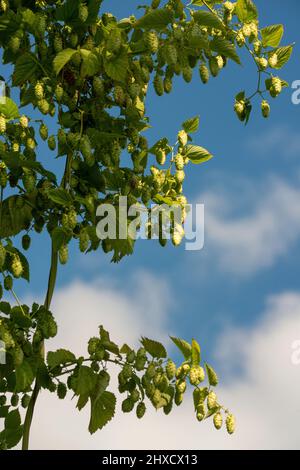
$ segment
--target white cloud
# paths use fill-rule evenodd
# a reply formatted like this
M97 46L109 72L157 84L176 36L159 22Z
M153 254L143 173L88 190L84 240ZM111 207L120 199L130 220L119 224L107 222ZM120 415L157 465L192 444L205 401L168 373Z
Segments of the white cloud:
M258 136L254 139L251 139L248 143L250 149L261 155L266 155L272 153L272 158L283 157L298 157L300 150L300 140L298 131L293 130L285 126L278 126L265 131Z
M300 293L286 293L269 298L260 323L251 330L227 330L217 343L217 355L220 369L230 362L240 369L241 373L231 378L219 391L220 399L235 412L238 422L238 431L230 438L224 430L218 432L213 429L211 423L199 424L194 418L190 401L167 417L151 410L141 422L135 416L118 414L117 418L102 431L90 437L87 431L88 413L75 411L75 402L61 401L45 393L40 397L33 426L32 439L32 449L139 449L190 449L238 448L245 449L283 449L300 448L298 425L300 416L300 368L291 364L291 343L300 337ZM133 291L120 289L120 285L109 287L102 283L91 286L78 281L59 292L54 305L60 324L60 335L54 346L58 347L66 343L78 352L100 322L108 326L116 338L135 343L142 332L152 336L165 337L165 322L168 305L164 301L167 288L163 286L160 279L155 279L145 273L129 283L134 286Z
M278 259L287 252L300 237L300 206L297 202L300 198L300 185L289 183L280 178L268 178L265 182L256 184L255 191L247 186L238 189L233 186L228 190L208 191L199 199L205 203L205 226L206 234L205 249L209 258L213 253L221 269L227 271L238 274L252 274L261 269L273 266ZM236 213L241 206L243 211Z

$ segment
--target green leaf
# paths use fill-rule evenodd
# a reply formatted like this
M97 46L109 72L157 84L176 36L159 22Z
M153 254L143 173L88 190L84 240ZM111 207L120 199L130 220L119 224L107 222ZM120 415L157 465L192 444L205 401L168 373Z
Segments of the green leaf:
M18 428L21 424L21 417L19 412L18 409L12 410L14 411L9 412L5 419L5 428L8 429L14 429Z
M238 0L236 5L235 12L241 22L245 23L249 23L254 20L258 19L258 12L256 7L252 0Z
M186 360L189 360L191 357L192 349L190 344L186 341L185 340L174 337L169 337L178 348L181 352Z
M32 321L29 315L26 315L19 306L15 306L17 307L13 307L10 313L10 316L13 322L17 325L22 328L30 328L32 324Z
M191 162L195 164L200 164L209 161L213 156L209 151L202 147L194 145L187 145L186 149L187 149L185 156L188 157Z
M200 354L200 346L198 342L194 339L192 341L192 351L191 349L192 364L195 366L200 364L201 357Z
M3 435L7 448L7 449L11 449L17 446L17 445L21 440L23 436L23 426L20 426L16 428L10 428L6 429L3 431Z
M35 377L35 375L29 362L25 359L22 364L15 369L16 381L16 387L15 391L20 392L24 391L30 387Z
M278 47L280 43L284 33L284 27L281 23L276 25L269 26L267 27L262 29L261 31L262 39L262 43L263 47Z
M126 51L121 51L121 52L118 56L114 56L106 59L104 62L104 68L107 75L111 78L117 81L123 81L126 79L128 66L128 57Z
M1 303L0 301L0 311L7 315L9 315L10 311L11 311L11 307L9 302L2 301Z
M93 391L96 385L97 381L97 377L95 373L90 367L84 366L80 366L79 370L78 375L77 377L74 377L75 386L73 387L75 394L80 395L90 395Z
M58 251L61 247L62 246L66 244L70 241L72 234L66 231L63 227L57 227L52 231L51 236L53 244L53 250Z
M152 357L159 358L165 358L167 357L167 353L165 347L159 342L143 337L141 340L141 343L146 350Z
M76 52L77 54L77 50L67 48L57 54L53 61L53 67L56 74L57 76L63 68L71 59Z
M225 39L217 37L215 37L210 43L210 47L212 51L214 51L226 57L231 59L235 62L240 65L241 63L240 58L236 51L236 47L229 41Z
M72 203L72 198L68 192L65 189L61 188L57 188L55 189L49 190L47 194L50 199L57 204L64 206L70 206Z
M89 432L93 435L97 430L101 429L114 417L116 405L116 398L114 394L110 392L105 391L99 398L91 398L91 416L89 426Z
M138 28L148 29L163 30L172 22L173 18L173 11L166 9L157 9L147 13L141 18L136 22L135 27Z
M36 59L34 55L30 53L23 54L17 59L13 75L13 86L19 86L21 85L35 76L39 67Z
M20 196L11 196L3 201L0 205L0 209L2 208L2 217L0 231L0 237L3 238L13 236L18 234L22 230L26 229L30 223L32 219L32 209L26 201ZM19 202L22 201L22 204Z
M276 53L278 57L278 61L276 66L273 68L280 69L289 61L289 60L293 51L293 46L291 45L282 47L276 49L271 53L268 54L271 55L275 53Z
M215 371L210 365L206 364L205 365L206 369L209 383L211 386L216 386L218 383L218 377Z
M185 121L182 125L182 126L186 133L192 133L197 131L199 127L199 124L200 120L199 116L195 116L195 117L189 119Z
M16 103L10 98L6 97L4 97L4 104L1 100L0 103L0 114L2 114L8 121L13 120L19 117L20 116L18 107Z
M208 11L204 11L202 10L200 11L194 12L193 17L196 22L203 26L205 26L213 28L220 30L224 30L224 26L218 16Z
M80 51L82 58L82 62L80 74L82 76L80 77L93 76L99 71L100 65L99 60L96 54L95 54L91 51L83 49L80 50Z
M67 350L63 349L60 349L54 352L48 352L47 357L47 362L50 369L52 369L60 365L63 365L69 363L73 363L77 360L76 359L75 355L71 352Z

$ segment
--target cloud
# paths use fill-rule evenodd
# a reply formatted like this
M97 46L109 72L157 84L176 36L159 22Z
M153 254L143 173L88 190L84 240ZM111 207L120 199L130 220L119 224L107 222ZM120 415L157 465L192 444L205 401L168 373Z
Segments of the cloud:
M300 197L300 185L290 183L280 178L273 177L255 185L255 192L249 188L249 182L242 188L237 188L232 185L230 189L206 192L199 200L203 201L205 205L205 229L206 233L205 248L208 257L214 255L220 268L224 271L240 275L251 275L262 269L272 267L300 238L300 206L296 203Z
M220 399L236 413L239 430L230 438L224 430L214 431L211 422L197 423L194 417L190 399L168 417L150 410L140 422L132 415L124 415L118 411L117 416L105 429L91 437L87 432L88 410L78 413L73 401L60 401L54 396L44 392L39 400L32 430L32 448L37 449L229 449L300 449L300 442L298 426L300 415L300 368L291 363L292 343L300 337L300 293L286 292L268 299L260 322L251 330L228 329L216 343L216 359L219 364L220 375L227 379L219 391ZM144 273L130 280L125 290L118 284L108 287L103 281L91 286L78 281L58 293L54 306L60 322L60 336L52 346L58 347L66 343L74 350L81 351L81 346L94 331L100 321L110 328L117 339L134 343L142 333L166 338L166 316L171 305L169 301L165 302L165 294L168 290L161 280ZM239 373L226 372L226 364L232 364ZM127 288L131 283L132 289Z
M274 127L262 133L254 139L249 140L248 145L250 149L261 155L266 155L272 153L272 156L278 156L288 158L295 157L299 157L300 147L300 138L298 132L287 127L282 125L283 126Z

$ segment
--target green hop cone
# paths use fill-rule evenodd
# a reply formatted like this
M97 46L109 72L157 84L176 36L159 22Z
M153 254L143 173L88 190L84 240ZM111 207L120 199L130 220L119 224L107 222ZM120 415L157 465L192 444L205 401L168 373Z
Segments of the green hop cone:
M114 96L115 102L119 105L123 105L125 101L125 95L124 91L122 87L118 85L116 85L114 89Z
M125 413L130 413L133 409L135 404L133 400L132 399L128 397L122 403L122 411Z
M175 395L175 399L174 399L176 406L180 406L183 401L184 395L181 393L176 389Z
M80 250L82 253L86 252L89 246L90 239L88 234L86 230L82 229L79 236L79 246Z
M199 70L200 77L203 84L204 84L208 83L210 75L209 70L205 64L201 64Z
M271 68L276 68L276 67L278 63L278 55L275 53L271 55L268 60L268 63Z
M163 80L164 90L167 94L171 93L173 87L172 78L168 77L165 77L164 82Z
M10 402L12 407L17 407L19 403L19 396L17 394L13 394L11 397L11 401Z
M60 34L55 34L53 45L56 52L58 53L62 51L63 49L63 45L62 36L61 38Z
M162 78L160 75L156 74L156 75L154 78L153 83L154 89L156 93L158 96L162 96L164 93L164 86Z
M246 117L246 104L244 100L240 100L235 102L234 109L239 119L239 120L244 121Z
M144 40L146 46L151 53L155 53L158 51L159 45L159 40L157 35L156 32L152 31L150 31L145 33Z
M88 18L89 14L89 11L87 6L83 4L81 4L79 8L79 16L78 14L79 20L83 23L85 23Z
M59 399L64 399L66 396L67 392L67 388L65 384L61 382L60 382L57 387L57 395Z
M281 93L282 89L282 82L280 78L278 77L273 77L271 81L270 93L273 98L275 98Z
M146 406L144 402L140 402L137 407L136 410L136 415L138 419L144 418L143 417L145 414L146 410Z
M22 238L22 246L25 251L27 251L30 247L31 243L31 239L29 235L27 234L25 234Z
M64 244L66 245L62 245L59 250L59 260L62 265L63 265L67 264L68 260L68 245Z
M50 109L50 105L48 101L45 99L41 99L43 100L39 100L37 104L38 106L38 108L42 114L46 115L48 114Z
M64 91L63 87L59 84L58 84L55 89L55 96L57 101L60 102L62 101L64 93Z
M13 258L11 268L12 273L15 278L19 278L22 276L23 272L23 267L20 259L19 256L15 255Z
M128 364L125 364L122 371L124 378L128 379L131 378L133 373L132 366Z
M1 242L0 243L0 269L1 271L3 267L5 262L6 254L6 250L4 246L3 246Z
M146 371L146 376L150 379L154 378L156 374L156 369L155 364L151 363L150 363Z
M264 99L261 103L261 108L262 114L264 118L268 118L270 114L271 108L270 109L270 104L265 100Z
M166 366L166 374L168 379L171 380L175 377L176 371L176 366L174 362L173 361L169 359Z
M185 172L182 170L177 170L175 174L175 177L178 183L182 184L185 178Z
M9 275L4 278L4 289L8 291L10 291L12 289L13 285L13 278Z
M23 184L23 185L26 191L29 193L33 191L34 191L36 184L36 178L34 174L32 172L28 171L25 173L24 174L22 178Z
M174 159L175 163L176 169L180 171L184 169L184 159L182 155L181 154L177 154Z
M205 378L205 374L203 368L200 366L195 366L190 369L189 377L191 385L197 386L198 385L202 382L203 382Z
M95 95L100 97L104 95L105 91L103 82L101 78L99 77L94 77L93 80L93 88Z
M4 134L6 131L6 120L4 116L0 115L0 134Z
M232 435L235 431L235 418L232 414L228 414L226 418L226 427L228 434Z
M56 148L56 139L54 135L53 135L48 138L48 146L51 151L54 151Z
M24 129L26 129L28 126L29 121L27 116L23 115L22 115L19 120L20 126Z
M161 0L152 0L151 7L154 9L158 8L160 4Z
M30 396L26 394L24 395L23 396L21 402L21 406L25 409L27 408L30 402Z
M218 430L221 429L223 422L222 414L219 412L215 414L213 418L214 427Z
M37 99L38 100L42 100L44 97L44 91L43 84L39 82L37 82L34 89L35 96Z
M207 397L207 406L209 410L213 409L217 404L217 395L213 391L209 393Z
M217 77L217 74L218 76L220 70L218 60L216 57L211 57L209 60L209 67L211 74L213 77Z
M40 136L44 142L45 141L48 139L48 128L44 123L40 125L39 132Z
M9 48L14 54L17 53L20 48L21 43L21 39L17 36L13 36L9 41Z
M165 51L165 55L168 65L174 65L177 63L178 57L177 51L176 47L172 44L170 44L166 46Z
M186 384L185 380L178 380L176 383L176 391L181 394L184 394L186 390L187 385Z
M200 403L197 407L196 412L197 410L196 418L197 416L197 420L201 422L204 418L206 413L205 406L203 403Z
M182 70L182 72L183 78L186 83L190 83L192 79L193 74L193 70L189 65L185 65Z

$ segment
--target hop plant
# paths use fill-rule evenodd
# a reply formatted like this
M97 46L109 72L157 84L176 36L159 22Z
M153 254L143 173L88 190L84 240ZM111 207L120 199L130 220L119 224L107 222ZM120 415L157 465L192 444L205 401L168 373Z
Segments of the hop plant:
M217 394L216 396L215 392L211 391L208 395L207 400L207 406L209 410L213 409L217 404Z
M204 84L208 83L210 75L209 72L209 70L205 64L201 64L199 70L201 80L203 84Z
M46 141L48 138L48 127L43 123L42 123L39 129L40 136L42 139L42 140Z
M56 148L56 140L54 135L48 138L48 146L51 151L54 151Z
M228 414L226 418L226 427L228 434L232 435L235 431L235 418L232 414Z
M145 43L149 51L154 54L155 53L158 51L159 46L159 42L157 34L153 31L148 31L150 32L146 32L144 38Z
M144 402L140 402L137 407L136 412L137 418L139 419L143 418L143 417L145 414L146 410L146 406Z
M175 364L172 360L168 360L168 362L166 366L166 371L167 377L170 381L171 380L175 377L176 371L176 366Z
M268 60L268 63L271 68L276 68L276 67L278 63L278 55L275 53L271 55Z
M155 91L158 96L162 96L164 93L164 86L163 81L161 76L157 74L154 79L153 83Z
M79 7L79 20L83 23L85 23L88 18L89 14L89 12L88 8L85 4L81 4Z
M6 250L4 246L3 246L1 242L0 243L0 269L1 271L3 267L5 262L6 254Z
M20 124L21 127L25 129L28 127L29 121L27 116L23 115L22 115L19 120Z
M44 96L44 88L42 83L41 82L37 82L34 89L35 95L37 99L38 100L42 100Z
M23 272L23 266L19 257L20 256L15 255L13 258L11 268L13 275L15 278L19 278L22 276Z
M272 97L275 98L281 93L282 89L282 82L280 78L278 77L273 77L271 80L271 85L270 90L269 90Z
M60 102L62 101L64 94L64 90L61 84L57 84L56 88L55 89L55 96L57 101Z
M0 134L4 134L6 131L6 120L4 116L0 115Z
M270 104L265 100L264 100L261 102L261 106L262 114L264 118L268 118L270 114L270 109L271 111Z
M65 244L61 246L59 250L59 260L62 265L63 265L67 264L68 260L68 256L69 252L68 249L68 245Z
M214 427L218 430L222 428L223 421L222 414L219 412L218 412L214 414L213 419Z

